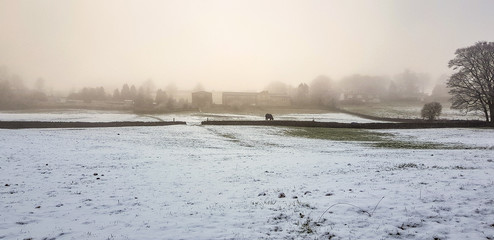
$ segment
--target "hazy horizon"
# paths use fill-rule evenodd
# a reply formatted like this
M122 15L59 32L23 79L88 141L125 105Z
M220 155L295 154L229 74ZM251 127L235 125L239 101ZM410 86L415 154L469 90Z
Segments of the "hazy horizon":
M260 91L271 81L280 81L293 86L303 82L308 83L320 74L336 80L355 74L378 76L393 76L408 69L414 72L428 74L433 82L441 75L450 73L447 65L456 49L472 45L479 41L493 41L494 32L489 30L494 22L494 2L486 0L466 1L387 0L367 1L228 1L224 0L204 1L116 1L78 1L74 0L18 1L0 0L0 66L7 66L12 73L19 74L27 85L42 77L47 87L66 91L88 86L104 86L109 92L125 83L138 85L151 78L159 89L173 82L181 89L191 89L200 82L207 90L225 91L240 90Z

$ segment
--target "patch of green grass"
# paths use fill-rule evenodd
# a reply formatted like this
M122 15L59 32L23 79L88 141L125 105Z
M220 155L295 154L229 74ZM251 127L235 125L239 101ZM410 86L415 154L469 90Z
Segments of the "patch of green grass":
M455 149L451 146L447 146L449 145L435 143L425 142L402 141L400 141L389 139L384 139L384 140L372 143L371 145L375 147L382 148L403 149Z
M292 128L288 130L287 129L286 134L290 136L299 137L330 140L337 141L364 141L371 142L378 141L382 140L384 136L390 136L390 134L369 131L360 129L342 128Z
M407 141L397 140L393 139L393 134L371 131L363 129L341 128L290 128L284 133L289 136L338 141L349 141L362 142L374 147L379 148L404 149L469 149L469 146L451 145L427 142Z

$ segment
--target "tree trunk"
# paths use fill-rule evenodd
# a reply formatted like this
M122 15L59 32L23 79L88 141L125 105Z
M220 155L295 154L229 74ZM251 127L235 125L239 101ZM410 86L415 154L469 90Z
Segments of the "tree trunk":
M494 115L493 117L494 113L494 104L490 104L489 106L490 118L490 122L493 123L494 121ZM487 117L488 121L489 123L489 117Z

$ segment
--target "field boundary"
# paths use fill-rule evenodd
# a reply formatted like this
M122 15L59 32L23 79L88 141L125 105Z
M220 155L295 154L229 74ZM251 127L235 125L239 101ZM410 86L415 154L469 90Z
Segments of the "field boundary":
M328 122L308 121L294 121L276 120L272 121L258 120L234 120L212 121L202 121L200 125L225 125L248 126L275 126L298 127L340 128L373 129L411 129L434 128L493 128L494 126L491 122L475 121L447 120L429 122L431 121L416 120L412 122L394 122L372 123L358 123L354 122L350 123ZM39 128L91 128L116 127L158 126L181 125L186 125L185 121L142 122L131 122L127 121L121 122L59 122L37 121L0 121L0 129L16 129Z
M345 110L346 109L337 108L336 110L342 113L343 113L355 116L366 119L378 121L400 122L405 123L414 123L418 121L423 121L420 119L413 119L397 118L379 117L371 115L361 113Z
M0 129L15 129L38 128L89 128L112 127L124 127L147 126L157 126L180 125L185 125L187 122L180 121L176 121L144 122L132 122L128 121L118 122L58 122L36 121L0 121Z
M387 123L348 123L328 122L306 121L285 121L281 120L267 121L262 120L256 121L244 121L241 120L237 121L203 121L201 125L239 125L262 126L278 126L301 127L311 127L334 128L347 128L370 129L410 129L433 128L471 128L494 127L494 125L487 122L477 121L438 121L434 122L417 120L413 122Z

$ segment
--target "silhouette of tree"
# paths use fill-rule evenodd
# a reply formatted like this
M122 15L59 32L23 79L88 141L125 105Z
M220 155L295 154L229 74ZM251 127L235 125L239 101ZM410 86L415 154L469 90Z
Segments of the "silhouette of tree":
M385 97L389 83L389 79L385 78L386 77L360 75L356 74L348 77L343 78L338 85L341 91L344 93L356 94L371 95L378 97Z
M139 88L139 94L141 94L145 96L150 97L151 93L155 91L155 87L156 88L153 80L151 79L149 79L144 82L143 83Z
M450 99L452 97L451 96L448 91L447 83L447 79L450 77L445 76L441 76L437 81L431 93L431 99L435 101L444 102Z
M421 114L422 118L429 119L427 120L431 121L435 119L440 116L442 110L442 106L440 103L436 102L432 102L424 105L421 111Z
M297 88L295 98L295 103L299 105L307 105L309 102L309 86L305 83L300 83L298 87Z
M112 97L113 100L121 100L121 95L119 90L118 88L114 90Z
M475 45L464 48L457 49L455 53L455 58L449 61L449 67L456 71L449 79L447 84L450 89L449 93L452 95L452 108L468 111L482 111L487 122L494 122L494 42L477 42Z
M177 86L173 83L171 83L166 86L165 90L169 96L170 97L176 96L175 95L178 90Z
M424 97L424 91L430 82L430 79L428 75L423 73L417 73L409 70L405 70L405 71L395 76L390 85L389 90L389 95L391 100L419 100Z
M168 100L168 95L163 90L159 89L158 88L155 99L156 104L160 105L162 104L166 104Z
M124 84L120 93L121 99L124 100L131 100L132 98L131 99L130 89L128 85L129 84Z
M316 78L311 82L310 89L310 97L313 103L317 105L326 106L332 106L334 103L334 96L332 96L331 86L332 82L330 78L326 76L322 75Z
M136 100L137 96L138 92L137 94L137 90L135 86L133 84L130 88L129 95L129 99L132 100Z
M82 100L87 103L89 103L95 100L100 100L98 101L106 100L107 97L105 91L103 87L95 88L84 87L83 89L76 93L72 93L67 97L70 99Z

